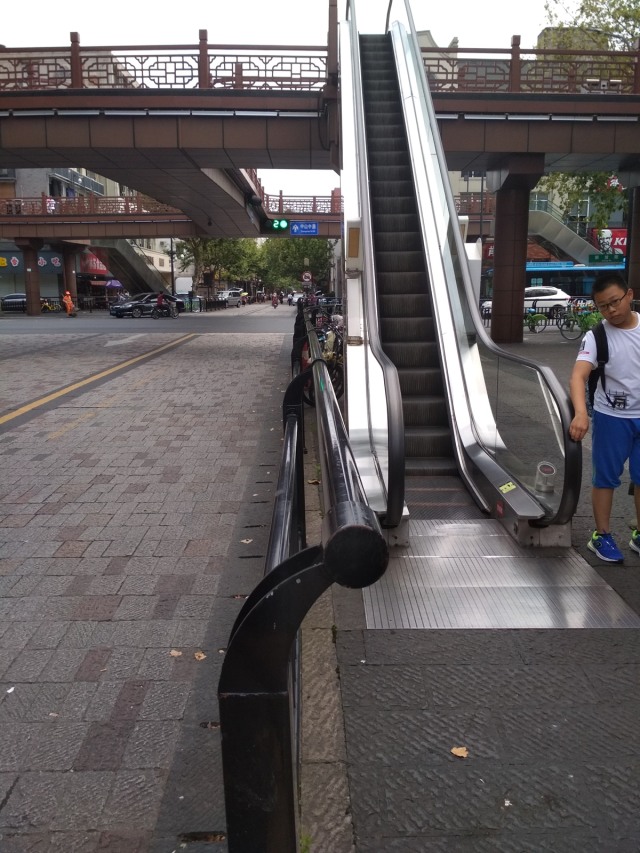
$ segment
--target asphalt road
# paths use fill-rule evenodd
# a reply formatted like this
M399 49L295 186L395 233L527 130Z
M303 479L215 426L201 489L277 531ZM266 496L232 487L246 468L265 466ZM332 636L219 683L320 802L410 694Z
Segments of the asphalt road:
M60 332L67 334L72 323L77 327L76 332L98 334L112 333L129 335L134 334L163 334L188 331L199 334L226 332L231 333L292 333L296 309L285 304L275 309L268 303L203 313L182 312L177 320L169 318L154 319L150 317L116 319L103 311L89 312L81 311L76 318L69 318L63 313L48 314L31 317L15 312L0 313L0 334L31 334L35 331L50 334Z

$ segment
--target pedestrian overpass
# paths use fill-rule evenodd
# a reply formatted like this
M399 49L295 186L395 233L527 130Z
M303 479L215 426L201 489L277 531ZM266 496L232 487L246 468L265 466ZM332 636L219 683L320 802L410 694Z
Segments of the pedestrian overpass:
M176 228L211 237L257 237L268 214L256 175L256 169L342 169L343 142L339 117L341 85L338 51L338 0L327 0L328 33L325 44L284 47L211 44L204 29L194 45L83 47L75 31L68 47L6 48L0 52L0 168L86 167L181 213ZM527 235L521 213L528 210L528 191L548 171L615 170L626 187L637 187L640 170L640 66L638 52L525 50L515 35L509 48L496 50L422 47L422 62L428 79L448 169L486 171L488 191L496 194L496 265L504 272L495 279L496 292L518 290L521 259L515 249ZM0 234L10 239L44 239L57 217L29 225L24 218L0 210ZM493 330L499 340L517 339L522 330L496 311ZM639 279L631 251L630 282ZM64 227L73 235L73 216ZM389 20L395 15L391 1Z

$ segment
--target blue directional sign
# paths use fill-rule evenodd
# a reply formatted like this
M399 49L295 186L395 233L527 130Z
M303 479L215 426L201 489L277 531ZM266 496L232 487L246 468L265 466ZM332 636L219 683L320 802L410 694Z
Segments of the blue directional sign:
M318 222L306 221L290 221L290 232L291 236L318 236L319 231L318 228Z

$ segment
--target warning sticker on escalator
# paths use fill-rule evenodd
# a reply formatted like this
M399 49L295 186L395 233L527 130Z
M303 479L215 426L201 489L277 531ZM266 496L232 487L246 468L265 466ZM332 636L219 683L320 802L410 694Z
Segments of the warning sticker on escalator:
M516 489L518 487L511 481L504 484L499 487L499 491L504 494Z

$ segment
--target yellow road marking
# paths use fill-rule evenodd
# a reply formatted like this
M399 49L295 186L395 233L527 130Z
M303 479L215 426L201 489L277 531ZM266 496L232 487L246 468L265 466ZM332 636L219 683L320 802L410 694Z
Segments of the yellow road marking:
M149 352L133 358L70 385L19 408L0 417L0 425L45 405L71 392L126 368L132 365L180 344L191 338L199 336L195 333L191 333Z
M88 412L70 422L64 427L53 433L47 435L46 440L51 440L56 439L74 428L84 421L95 417L97 413L95 412Z

